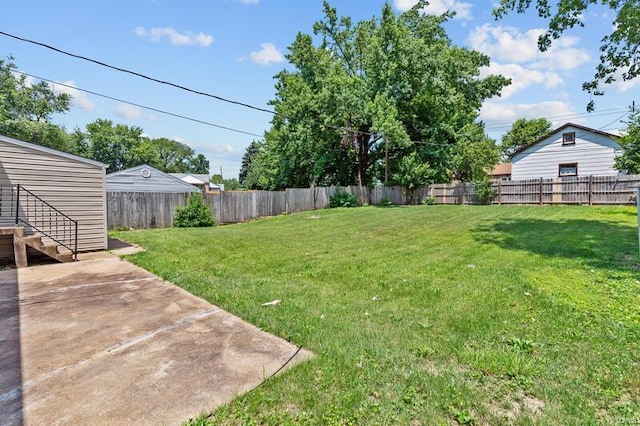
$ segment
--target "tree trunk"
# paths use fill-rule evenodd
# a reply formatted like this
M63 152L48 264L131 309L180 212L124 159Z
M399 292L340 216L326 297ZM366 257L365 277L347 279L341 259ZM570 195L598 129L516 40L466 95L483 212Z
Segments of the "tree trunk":
M358 146L358 185L362 187L368 184L368 178L367 174L369 163L369 142L370 136L367 134L360 134L357 136Z

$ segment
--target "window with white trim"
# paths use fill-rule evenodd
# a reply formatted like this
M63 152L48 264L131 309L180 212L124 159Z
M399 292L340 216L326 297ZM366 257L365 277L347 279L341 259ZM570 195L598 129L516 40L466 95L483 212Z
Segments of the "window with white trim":
M566 163L562 164L559 164L559 172L558 176L560 177L577 176L578 174L578 163Z

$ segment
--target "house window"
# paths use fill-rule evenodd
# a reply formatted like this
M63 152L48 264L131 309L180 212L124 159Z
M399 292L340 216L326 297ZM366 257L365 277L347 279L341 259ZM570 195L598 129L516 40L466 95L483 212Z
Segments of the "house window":
M559 164L559 177L576 176L578 175L578 164L576 163L567 163L565 164Z
M562 138L562 144L565 145L571 145L575 144L575 132L570 132L566 133L563 133Z

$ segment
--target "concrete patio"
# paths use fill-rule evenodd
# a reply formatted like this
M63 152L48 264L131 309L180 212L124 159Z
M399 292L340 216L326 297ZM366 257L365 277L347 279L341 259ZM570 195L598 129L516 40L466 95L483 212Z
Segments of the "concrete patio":
M283 366L289 367L313 355L265 332L161 279L146 271L107 253L95 253L78 262L0 271L0 411L3 425L70 424L176 424L205 412L256 386Z

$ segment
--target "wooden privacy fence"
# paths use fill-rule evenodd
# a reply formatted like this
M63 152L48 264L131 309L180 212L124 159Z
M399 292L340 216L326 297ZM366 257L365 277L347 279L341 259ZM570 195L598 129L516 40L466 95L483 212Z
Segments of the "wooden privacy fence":
M217 223L236 223L245 222L256 218L328 208L330 196L335 192L336 188L310 188L306 189L288 189L284 191L225 191L219 194L204 194L204 201L210 208ZM121 192L107 192L107 207L108 229L127 228L163 228L172 226L177 206L186 206L190 193Z
M538 204L543 205L560 204L611 205L630 205L636 202L636 189L640 184L640 175L627 175L625 176L594 176L520 180L516 181L499 181L493 183L493 196L490 204ZM421 197L433 196L436 204L479 204L478 198L474 193L472 184L453 183L455 184L436 184L419 190Z
M575 177L494 182L491 204L582 204L595 205L600 204L633 205L636 200L636 189L640 184L640 175L629 176ZM205 194L204 199L218 223L237 223L259 218L328 208L330 197L337 192L337 187L308 188L288 189L284 191L225 191L220 194ZM176 208L187 204L189 193L108 192L107 199L108 228L160 228L172 226ZM387 200L396 205L430 203L439 204L480 204L471 183L432 184L409 192L405 188L377 186L373 188L347 187L342 188L355 196L360 205L370 204L378 205Z

